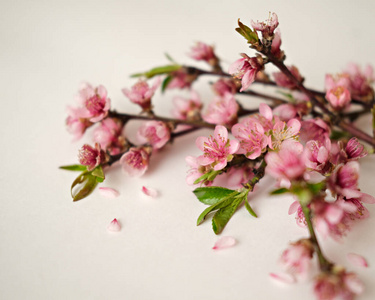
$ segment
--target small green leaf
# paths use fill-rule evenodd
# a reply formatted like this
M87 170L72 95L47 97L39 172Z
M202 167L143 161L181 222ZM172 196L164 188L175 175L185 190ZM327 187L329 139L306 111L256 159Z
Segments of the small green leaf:
M161 91L164 92L173 78L172 76L167 76L163 81L161 87Z
M289 190L285 188L281 188L277 189L271 192L270 194L272 195L276 195L285 193L289 192Z
M61 166L58 168L70 171L86 171L87 169L87 167L82 165L77 164L73 165Z
M71 189L71 194L74 202L82 199L88 196L95 188L97 184L97 182L96 178L99 178L94 176L90 173L92 172L85 172L81 173L75 180L72 184Z
M102 168L100 165L98 166L92 171L92 175L97 177L100 178L105 179L105 176Z
M209 172L202 175L202 176L195 180L194 184L199 184L197 183L203 182L207 180L209 181L213 181L216 177L218 175L222 172L220 171L222 170L216 171L213 170Z
M102 183L104 180L104 178L96 177L96 181L99 183Z
M171 63L176 64L178 63L167 53L165 53L166 58L167 58Z
M238 19L238 22L239 28L234 29L243 36L248 42L248 43L253 44L257 43L259 40L259 38L256 32L251 30L252 29L245 25Z
M229 205L233 202L233 198L229 194L228 196L224 198L220 201L213 205L205 209L200 215L197 220L197 225L200 225L205 219L208 214L213 211L216 210L220 209ZM234 195L237 195L237 192L235 192Z
M212 226L215 233L216 234L220 234L223 230L228 222L235 212L240 205L245 199L244 197L239 197L241 198L236 198L232 203L232 204L220 209L221 210L217 211L213 217L212 222Z
M182 66L175 64L171 65L164 66L158 67L157 67L143 73L137 73L130 76L133 77L137 77L144 76L147 78L151 78L157 75L168 74L175 71L179 70Z
M251 207L246 198L245 202L245 206L247 210L252 216L256 218L258 217L257 215Z
M202 187L196 188L193 192L196 196L200 202L201 202L208 205L212 205L217 203L228 196L234 193L236 193L234 190L228 189L221 187L211 186L213 187Z
M350 136L349 132L343 131L332 130L330 137L331 140L339 140L343 138L349 138Z

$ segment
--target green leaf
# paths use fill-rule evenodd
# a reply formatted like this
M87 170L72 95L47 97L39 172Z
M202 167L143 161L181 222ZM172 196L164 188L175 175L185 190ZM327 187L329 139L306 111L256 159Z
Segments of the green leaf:
M234 29L243 36L248 42L248 43L253 44L257 43L259 40L259 38L256 32L251 30L252 29L245 25L238 19L238 22L239 28Z
M96 181L99 183L102 183L104 180L104 178L96 177Z
M238 197L240 198L235 198L231 205L225 207L216 212L212 220L212 226L215 233L216 234L220 234L223 230L228 222L235 212L240 205L245 199L244 197Z
M82 173L76 178L72 184L71 189L71 195L73 199L73 201L77 201L82 199L88 196L95 188L97 184L97 182L96 178L100 178L93 176L90 171L89 173L88 171Z
M147 78L151 78L157 75L168 74L175 71L179 70L182 66L181 65L173 64L174 65L169 65L165 66L157 67L143 73L137 73L130 76L133 77L137 77L144 76Z
M256 218L258 217L257 215L251 207L246 198L245 202L245 206L247 210L252 216Z
M163 81L161 87L161 91L164 92L169 84L173 78L172 76L167 76Z
M167 58L171 63L176 64L178 63L167 53L165 53L166 58Z
M281 188L277 189L271 192L270 194L272 195L276 195L285 193L289 192L289 190L285 188Z
M215 204L205 209L200 215L197 220L197 225L200 225L205 219L208 214L213 211L216 210L220 209L229 205L232 203L234 198L229 195L228 196L222 199L222 200ZM239 194L236 192L232 194L234 195L232 196Z
M102 168L100 165L98 166L91 172L93 176L95 176L102 179L105 179L105 176Z
M343 131L332 130L330 137L331 140L339 140L343 138L349 138L350 136L349 132Z
M220 171L222 170L216 171L213 170L209 172L202 175L202 176L195 180L194 184L197 184L203 181L203 182L207 180L209 181L213 181L216 177L218 175L222 172Z
M77 164L73 165L61 166L58 168L70 171L86 171L87 169L87 167L82 165Z
M236 193L234 190L232 190L221 187L211 186L213 187L202 187L196 188L193 192L200 202L201 202L208 205L212 205L217 203L231 194Z

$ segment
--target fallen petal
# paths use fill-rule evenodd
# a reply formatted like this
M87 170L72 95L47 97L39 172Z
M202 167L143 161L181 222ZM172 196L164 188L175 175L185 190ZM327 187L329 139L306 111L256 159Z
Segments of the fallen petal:
M111 188L105 187L100 187L99 190L100 194L105 197L110 198L115 198L119 196L119 192L116 190Z
M367 260L362 256L358 254L352 253L348 253L347 256L348 261L353 265L355 266L367 268L368 266Z
M116 232L120 231L121 227L119 223L116 218L114 219L113 219L109 225L108 224L107 230L112 232Z
M217 241L212 249L217 250L219 250L227 248L234 246L237 242L235 238L228 236L226 236L221 238Z
M154 198L158 196L158 194L157 190L156 190L152 188L146 188L144 185L142 188L142 192L146 195Z
M270 273L269 275L271 279L272 279L280 283L289 284L295 283L295 279L292 275L285 273Z

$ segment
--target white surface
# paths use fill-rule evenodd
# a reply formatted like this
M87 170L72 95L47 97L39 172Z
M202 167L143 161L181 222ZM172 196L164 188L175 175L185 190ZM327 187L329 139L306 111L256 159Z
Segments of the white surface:
M198 154L193 142L196 136L209 133L205 130L177 140L175 144L154 156L148 174L140 179L125 177L118 168L111 171L103 185L119 189L121 196L115 199L105 199L96 191L87 199L73 204L68 190L76 174L59 170L57 166L76 162L77 150L85 140L73 144L64 126L66 104L74 104L74 96L81 80L106 86L117 110L137 112L138 108L129 103L121 93L121 89L134 83L128 75L167 62L162 53L167 52L180 62L191 62L185 55L193 43L200 40L216 45L218 53L228 64L238 58L238 53L247 51L246 43L234 30L238 18L248 24L251 19L265 20L270 10L278 13L288 63L297 65L310 87L322 88L325 72L339 72L349 61L374 64L375 45L373 35L375 5L373 1L212 1L37 1L2 1L0 13L0 80L2 157L0 227L0 299L217 299L313 299L310 284L300 284L282 289L273 284L268 277L268 272L281 270L276 266L279 255L289 242L307 235L306 231L296 226L294 218L286 213L292 200L287 197L269 197L265 191L252 200L253 208L260 214L258 219L251 218L244 208L237 212L223 233L233 236L240 242L234 247L216 253L211 248L218 238L212 233L210 221L197 228L194 221L205 206L198 202L185 184L186 167L183 157ZM321 243L329 258L357 272L366 285L365 294L359 299L374 299L375 207L368 206L373 217L357 224L342 245L328 240ZM361 187L364 192L375 194L373 180L375 157L363 159ZM367 256L371 268L362 270L350 267L344 256L350 251ZM172 92L156 98L157 111L166 115L171 107ZM119 233L109 234L105 228L115 216L122 223L122 229ZM143 185L159 189L161 196L155 199L145 197L140 191ZM211 96L208 88L202 88L202 95L206 102Z

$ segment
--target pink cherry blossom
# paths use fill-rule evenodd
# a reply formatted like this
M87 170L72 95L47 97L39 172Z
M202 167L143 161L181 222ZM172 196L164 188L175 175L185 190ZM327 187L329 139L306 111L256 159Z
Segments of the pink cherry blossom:
M196 60L201 60L205 61L211 65L213 66L217 64L218 60L214 52L214 48L202 42L197 42L195 46L192 47L189 56Z
M296 215L295 217L297 225L301 227L306 227L307 225L307 223L301 206L298 200L296 200L290 205L288 213L290 215L294 213L296 213Z
M324 173L327 171L327 167L329 167L329 162L331 146L331 141L327 138L324 144L318 141L312 140L308 141L305 148L306 158L306 166L311 169L320 172Z
M348 107L351 101L351 96L349 90L344 87L340 86L339 86L329 90L328 90L326 94L326 98L331 105L335 110L340 110L344 109Z
M290 274L295 277L303 280L306 279L311 268L311 260L313 256L314 250L312 243L308 239L303 239L295 243L293 243L281 254L280 262L283 268Z
M230 236L223 236L225 237L221 237L215 244L212 249L215 250L220 250L232 247L237 243L236 239Z
M344 270L340 271L342 272L332 273L324 272L317 276L314 281L314 292L317 299L322 300L332 300L336 299L353 300L355 296L360 294L364 291L364 286L355 273L348 273Z
M147 121L138 129L137 134L138 141L141 143L146 143L152 145L156 149L160 149L169 141L170 137L170 130L168 126L164 122L158 121Z
M92 122L97 122L101 120L107 116L110 105L110 100L107 96L107 91L104 86L100 85L95 88L91 85L87 83L82 85L80 91L79 89L78 99L83 106L85 110L84 117L89 119Z
M100 124L100 126L95 129L93 134L95 142L99 143L104 150L108 150L112 155L119 153L122 149L125 143L125 138L122 134L123 127L121 122L115 119L109 118L105 118Z
M190 97L188 99L178 96L174 97L173 100L174 108L172 112L173 116L179 119L184 120L199 120L201 116L201 112L202 106L203 106L198 93L197 92L192 90L191 93Z
M280 105L273 109L273 113L274 115L279 117L280 120L286 122L298 116L298 111L296 107L294 105L287 103L288 104L284 104Z
M263 126L259 122L252 118L246 118L243 122L235 124L232 128L232 133L235 137L240 143L240 147L239 154L245 154L247 158L251 159L255 159L265 152L268 146L272 147L271 142L271 138L265 134Z
M79 154L78 155L80 164L86 166L88 171L91 171L105 161L105 154L103 150L101 150L100 144L96 142L95 147L95 148L87 144L86 144L79 150Z
M141 106L143 110L147 110L151 109L151 99L154 94L156 90L160 85L161 81L160 77L158 77L152 86L153 87L149 87L148 83L145 81L141 79L134 85L132 86L131 90L127 89L126 88L122 89L123 94L131 100L132 102Z
M117 219L115 219L117 218L113 219L110 223L107 228L107 230L113 232L117 232L121 230L121 226Z
M263 67L263 59L259 56L250 58L250 57L243 53L241 53L242 58L234 62L229 68L229 72L232 76L236 78L241 79L242 87L239 92L241 92L247 89L254 81L256 77L257 72L259 72Z
M149 162L150 151L149 149L144 147L139 147L141 148L130 148L127 152L123 154L120 160L120 163L123 169L127 174L131 176L138 177L142 176L148 168Z
M285 148L284 146L279 152L269 152L265 157L267 164L266 172L278 180L283 179L289 180L293 180L301 178L305 172L306 168L305 163L305 158L299 147L295 147L291 145Z
M233 95L228 93L227 93L222 97L215 97L208 107L206 113L202 116L205 121L211 124L222 125L226 125L230 126L237 122L237 115L239 107Z
M350 85L350 80L348 75L346 74L339 74L335 76L334 76L330 74L326 74L325 79L325 89L328 90L326 91L331 90L340 86L348 89Z
M176 89L190 88L192 83L196 80L197 76L196 74L188 74L187 70L184 68L182 68L178 70L171 73L172 79L169 83L167 87L169 89L178 88Z
M364 146L360 143L359 142L357 138L353 137L348 142L345 148L345 152L348 160L356 160L363 157L367 155L368 153L364 148Z
M351 63L353 64L349 64L345 72L349 77L349 90L353 97L361 99L365 101L371 100L374 96L374 91L372 85L375 79L373 69L371 65L367 65L363 72L358 65Z
M285 141L294 141L296 144L297 142L296 147L300 147L300 145L297 141L299 132L301 127L301 122L296 119L291 119L286 123L282 121L277 121L273 127L272 132L272 148L275 149L280 149L282 145Z
M361 197L362 195L358 188L359 169L359 165L356 161L352 161L342 165L337 166L333 173L329 178L328 185L331 190L333 194L337 194L342 195L348 199Z
M256 21L258 22L251 21L251 25L255 30L263 32L262 33L263 38L268 38L273 36L275 30L279 24L278 19L278 17L276 13L272 13L268 19L266 21L262 22Z
M152 188L148 188L144 186L142 188L142 192L146 195L150 197L154 198L158 196L158 192L157 190Z
M341 197L339 197L340 201L345 201L349 203L352 203L356 208L356 210L347 214L347 219L349 219L353 221L357 219L359 220L368 218L370 215L369 211L367 209L363 204L361 200L355 198L343 200L341 195Z
M351 221L347 218L348 214L354 213L357 209L355 205L352 203L343 200L331 203L323 201L314 201L311 208L314 214L314 221L317 231L322 234L323 237L327 237L329 236L336 240L340 240L343 235L350 230Z
M220 96L224 96L226 93L235 94L237 91L237 86L233 79L229 78L222 78L218 80L212 85L214 92Z
M110 198L115 198L119 196L121 194L118 191L112 188L104 187L100 187L99 190L100 194L105 197Z
M330 128L322 119L318 118L314 119L312 119L306 120L301 122L301 127L299 135L299 138L302 143L306 143L310 140L315 140L320 142L324 144L325 140L329 137L331 132Z
M68 132L74 136L72 141L76 141L82 137L88 127L90 127L92 124L89 120L84 117L86 115L82 108L67 107L68 112L68 116L66 120L66 124Z
M205 153L197 158L198 163L203 166L211 165L215 171L220 170L224 168L228 164L226 163L233 159L233 154L238 150L239 146L239 142L236 140L228 140L228 130L223 126L219 125L215 127L214 136L206 137L197 137L196 144L199 149Z
M277 85L283 87L290 89L292 89L296 88L296 84L289 79L283 72L276 72L274 73L273 74L274 78ZM294 77L300 82L304 81L303 80L303 78L299 72L298 68L294 66L289 66L291 67L287 67Z

